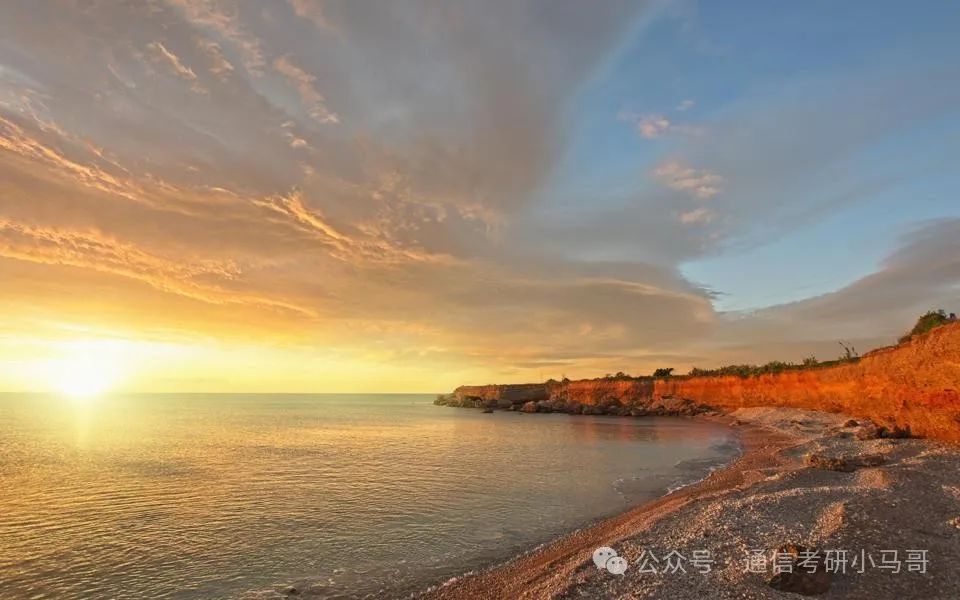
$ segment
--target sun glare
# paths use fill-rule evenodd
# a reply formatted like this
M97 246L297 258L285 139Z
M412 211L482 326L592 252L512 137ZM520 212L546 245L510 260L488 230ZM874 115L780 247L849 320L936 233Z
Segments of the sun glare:
M94 397L108 391L115 379L115 375L108 365L100 363L94 358L83 358L64 361L56 382L58 389L64 394L72 398L83 399Z

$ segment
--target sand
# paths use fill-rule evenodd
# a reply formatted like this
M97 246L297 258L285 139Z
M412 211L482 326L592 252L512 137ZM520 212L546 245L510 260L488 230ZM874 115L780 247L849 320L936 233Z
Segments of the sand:
M696 484L569 535L487 571L459 578L424 594L424 598L450 599L497 598L659 598L682 599L719 598L778 599L803 597L774 589L767 584L773 573L772 550L788 542L832 553L835 558L847 557L847 564L835 563L828 575L830 590L815 597L860 599L960 599L960 448L921 439L857 439L861 426L849 426L844 415L780 408L752 408L720 417L738 428L744 452L741 458ZM618 576L596 568L591 557L598 546L611 546L631 564L626 573ZM845 472L807 466L811 454L823 459L846 458L851 470ZM706 553L713 562L706 574L691 564L695 551ZM686 572L665 572L670 552ZM762 551L765 557L747 568L751 550ZM660 560L640 566L652 554ZM858 461L880 465L854 467Z

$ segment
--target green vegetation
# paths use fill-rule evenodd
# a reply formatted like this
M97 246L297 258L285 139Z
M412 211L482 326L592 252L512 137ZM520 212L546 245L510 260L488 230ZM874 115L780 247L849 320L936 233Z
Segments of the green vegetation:
M839 341L843 353L836 359L828 361L820 361L813 355L803 358L800 363L772 361L763 365L740 364L728 365L713 369L693 367L685 377L732 376L744 378L799 370L816 369L834 366L846 363L854 363L860 360L860 356L854 345ZM941 309L923 314L909 333L900 338L899 342L902 343L942 325L957 321L957 316L953 313L947 313ZM623 372L609 374L594 380L647 380L674 377L673 368L657 368L652 375L635 377ZM567 384L570 380L564 377L563 382Z
M957 317L954 313L947 314L943 309L929 311L920 317L911 331L899 339L899 343L903 343L919 335L926 333L931 330L951 322L956 321Z
M823 364L831 364L818 362L812 363L808 363L806 358L803 363L799 364L779 361L772 361L764 365L752 365L748 364L732 365L728 365L713 369L706 369L695 367L689 372L689 376L728 376L749 377L762 375L779 373L790 370L797 370L819 366Z
M602 379L623 380L627 380L636 379L636 378L624 372L620 371L615 374L606 374Z
M735 376L743 378L771 374L776 374L788 371L812 369L832 366L847 362L856 362L860 357L854 347L839 342L845 352L838 359L831 361L820 361L814 356L806 357L799 363L772 361L763 365L740 364L723 366L715 369L692 368L688 375L692 377L713 376Z

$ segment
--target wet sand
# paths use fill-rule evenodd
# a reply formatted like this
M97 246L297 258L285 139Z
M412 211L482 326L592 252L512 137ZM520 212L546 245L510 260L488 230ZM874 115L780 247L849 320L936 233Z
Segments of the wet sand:
M849 426L847 416L782 408L742 409L719 419L738 428L743 456L700 482L573 533L491 569L459 578L424 593L427 599L554 598L800 598L767 586L770 573L747 572L745 560L750 548L771 551L784 543L799 543L811 548L865 550L877 554L880 549L899 549L901 563L908 549L926 549L929 560L925 573L871 569L863 573L831 574L831 589L820 598L960 598L960 534L960 453L956 448L934 442L912 439L857 439L858 426ZM689 558L694 550L708 550L715 563L706 575L687 565L687 574L640 573L638 568L645 550L661 557L674 550ZM878 457L882 464L843 472L807 466L809 454L858 460L862 457ZM625 575L616 576L594 567L591 553L599 546L611 546L632 564Z

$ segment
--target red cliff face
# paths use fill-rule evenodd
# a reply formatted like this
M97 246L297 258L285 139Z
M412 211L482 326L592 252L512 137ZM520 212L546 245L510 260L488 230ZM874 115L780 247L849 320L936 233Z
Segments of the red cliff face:
M472 396L505 403L534 400L560 400L588 405L596 405L615 400L624 405L646 404L665 397L684 398L703 405L725 410L757 406L782 406L845 413L860 417L869 417L882 426L908 428L915 435L960 443L960 323L943 326L902 345L873 352L856 362L831 367L789 371L778 374L749 377L676 377L667 379L617 380L584 380L559 383L470 387L465 385L454 392L457 397Z

